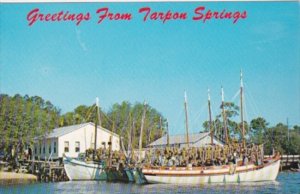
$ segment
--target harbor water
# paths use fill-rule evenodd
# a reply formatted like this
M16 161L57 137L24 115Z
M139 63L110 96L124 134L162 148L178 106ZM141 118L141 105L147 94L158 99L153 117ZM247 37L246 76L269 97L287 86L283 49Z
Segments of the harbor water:
M75 181L52 183L38 183L14 185L0 185L0 193L2 194L6 193L13 194L11 193L20 194L22 193L29 194L64 193L99 193L108 194L115 193L119 194L130 193L136 194L145 193L161 194L172 193L221 193L244 193L242 194L251 193L294 193L292 194L300 193L300 173L281 172L278 176L276 181L270 182L238 183L240 184L216 184L194 185L179 185L157 184L140 185L129 183L108 183L104 181Z

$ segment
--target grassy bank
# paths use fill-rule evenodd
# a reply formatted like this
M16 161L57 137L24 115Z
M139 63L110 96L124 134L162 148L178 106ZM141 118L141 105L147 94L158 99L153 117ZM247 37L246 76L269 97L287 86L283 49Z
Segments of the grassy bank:
M0 172L0 185L12 184L16 184L29 183L38 181L36 176L31 174L27 174L11 172Z

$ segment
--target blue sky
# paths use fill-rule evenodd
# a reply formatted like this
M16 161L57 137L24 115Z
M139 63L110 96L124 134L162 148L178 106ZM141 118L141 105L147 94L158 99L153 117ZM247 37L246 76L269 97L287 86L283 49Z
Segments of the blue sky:
M146 101L168 118L171 133L184 133L184 124L183 93L187 90L191 132L201 131L203 121L207 119L207 87L211 89L213 116L218 115L221 97L220 90L222 84L225 91L225 100L240 103L235 95L239 89L239 74L241 68L244 74L246 106L246 116L248 120L262 115L272 125L286 121L287 116L291 125L300 124L300 21L300 8L298 2L230 3L139 3L33 4L1 4L0 37L0 92L12 95L17 93L40 96L62 109L63 114L82 104L91 105L97 95L103 109L108 110L112 104L126 100L131 102ZM78 26L73 22L36 23L30 28L25 16L34 8L38 8L44 13L53 13L61 11L91 13L92 18L89 22L84 21ZM210 20L205 23L191 20L195 8L202 5L211 10L247 11L248 17L232 25L232 20ZM158 21L143 22L143 15L138 13L138 9L147 6L158 11L172 11L188 12L188 19L184 21L169 21L164 24ZM106 7L115 12L132 12L134 17L131 21L106 21L97 25L96 9Z

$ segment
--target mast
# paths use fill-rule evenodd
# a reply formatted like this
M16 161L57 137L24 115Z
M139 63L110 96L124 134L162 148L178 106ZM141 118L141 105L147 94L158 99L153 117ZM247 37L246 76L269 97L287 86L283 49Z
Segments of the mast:
M225 109L224 95L224 91L222 86L221 88L222 103L221 108L222 106L222 113L224 126L223 126L224 128L225 142L227 145L229 141L228 138L227 122L227 119Z
M185 117L186 131L186 138L187 146L189 149L189 133L188 124L188 120L187 105L187 95L185 90L184 95L185 102L184 100L185 113Z
M245 128L243 114L244 113L243 108L243 82L242 75L242 71L241 69L240 76L240 99L241 115L240 113L241 117L242 131L242 144L244 148L245 146Z
M169 146L169 131L168 124L168 120L166 121L167 135L167 146Z
M210 91L208 88L208 103L209 117L209 125L210 129L211 141L211 145L213 145L213 138L214 134L212 124L211 108L210 97Z
M135 133L134 132L135 122L133 118L132 120L130 133L131 133L130 137L131 135L131 158L133 161L134 157L134 152L135 138Z
M139 145L139 162L141 159L142 143L143 130L144 126L144 122L146 114L147 104L144 100L144 108L142 117L141 126L140 134Z
M100 98L96 97L96 116L95 127L95 131L94 144L93 159L94 160L95 160L95 156L97 147L97 128L98 122L99 120L99 125L101 128L101 122L99 110L99 99Z
M127 148L128 148L127 151L129 156L129 151L133 150L132 149L132 132L131 117L131 111L129 114L129 131L127 135L128 137L128 142L127 140L128 145Z

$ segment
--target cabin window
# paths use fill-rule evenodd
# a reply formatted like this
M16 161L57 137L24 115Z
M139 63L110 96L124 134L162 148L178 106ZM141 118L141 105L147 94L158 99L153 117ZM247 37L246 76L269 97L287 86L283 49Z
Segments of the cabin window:
M65 141L64 144L64 152L69 152L69 141Z
M53 150L55 154L56 152L56 142L54 142L54 147Z
M75 143L75 152L80 152L80 143L81 142L77 141Z

